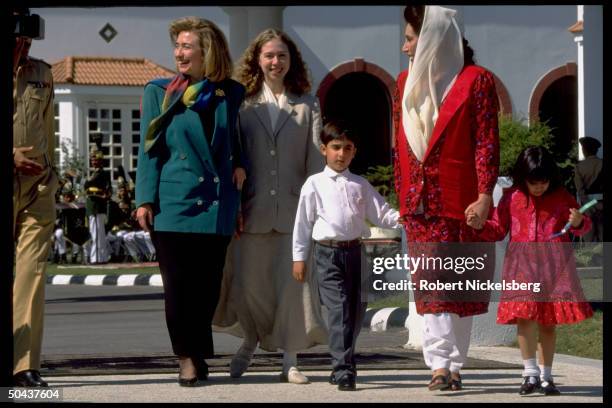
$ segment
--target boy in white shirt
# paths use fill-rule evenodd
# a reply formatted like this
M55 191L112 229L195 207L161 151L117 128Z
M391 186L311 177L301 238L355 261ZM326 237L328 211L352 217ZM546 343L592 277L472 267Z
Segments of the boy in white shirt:
M300 282L305 281L306 265L312 240L314 240L314 258L316 279L318 283L321 302L328 308L329 344L333 369L329 383L337 384L339 390L355 390L356 367L354 357L355 343L360 330L367 303L361 301L360 289L361 275L361 237L370 235L366 220L382 228L399 228L398 219L399 214L385 202L384 198L362 177L352 174L348 168L356 152L354 135L340 121L329 121L322 130L320 151L325 156L327 165L322 172L310 176L302 186L293 233L293 277Z

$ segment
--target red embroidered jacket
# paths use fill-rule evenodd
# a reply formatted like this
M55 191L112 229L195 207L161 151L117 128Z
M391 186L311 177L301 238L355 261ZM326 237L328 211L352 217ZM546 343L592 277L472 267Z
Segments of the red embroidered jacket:
M426 216L441 216L464 220L464 209L477 199L479 193L492 193L498 176L499 158L498 113L498 99L492 74L483 68L475 65L467 65L461 72L439 109L439 115L433 130L428 149L421 163L415 157L406 139L401 118L401 103L408 72L404 71L398 75L394 104L395 145L394 154L395 184L400 206L400 216L413 215L417 209L420 201L423 200L423 208Z

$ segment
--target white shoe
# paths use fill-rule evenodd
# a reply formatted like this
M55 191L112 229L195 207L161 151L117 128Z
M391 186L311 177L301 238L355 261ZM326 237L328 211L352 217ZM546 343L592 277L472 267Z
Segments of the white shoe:
M238 378L242 376L247 369L249 367L254 350L251 350L242 346L241 346L235 355L232 359L230 363L230 374L231 378Z
M290 367L287 373L281 373L280 378L280 382L286 382L296 384L309 384L308 378L299 371L297 367Z

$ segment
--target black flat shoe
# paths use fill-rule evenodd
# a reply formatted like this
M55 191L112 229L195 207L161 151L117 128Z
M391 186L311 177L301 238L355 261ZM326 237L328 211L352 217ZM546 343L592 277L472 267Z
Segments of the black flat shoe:
M196 367L197 375L197 380L202 381L204 381L208 380L209 372L209 367L207 363L203 360L199 360L193 359L194 363Z
M337 385L337 382L335 377L335 373L333 371L330 375L329 380L329 384L333 385Z
M355 377L352 375L348 374L337 380L338 390L343 391L355 391L356 389Z
M552 379L548 380L541 383L541 391L547 396L557 396L561 394L559 390L557 388Z
M13 376L13 382L14 386L19 387L48 387L48 383L41 378L40 373L36 370L26 370L18 373Z
M180 386L187 387L194 387L197 385L198 381L198 377L188 378L181 378L179 375L178 379L178 383Z
M179 357L179 367L180 365L178 380L178 385L185 387L193 387L197 386L200 377L204 377L204 369L200 367L203 365L194 358L186 357ZM183 369L181 361L190 360L195 368L195 376L190 378L181 377L183 373ZM207 375L207 366L206 368L206 377ZM202 371L202 374L199 372Z
M531 394L536 391L540 391L542 389L541 384L539 377L531 377L527 376L523 378L523 383L522 383L519 391L519 395L527 395ZM529 379L536 379L532 381Z

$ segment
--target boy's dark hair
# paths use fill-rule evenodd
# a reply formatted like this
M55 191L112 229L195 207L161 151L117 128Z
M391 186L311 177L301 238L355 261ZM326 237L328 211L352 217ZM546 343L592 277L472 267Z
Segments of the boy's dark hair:
M320 137L322 144L325 145L334 140L341 140L345 139L352 142L356 147L357 145L358 139L356 135L352 130L346 121L337 119L333 119L326 122L321 132Z
M531 146L524 149L519 155L516 161L511 175L513 182L513 187L517 187L527 194L528 192L526 182L547 181L550 183L546 193L552 192L558 188L561 184L559 170L551 153L541 146Z

